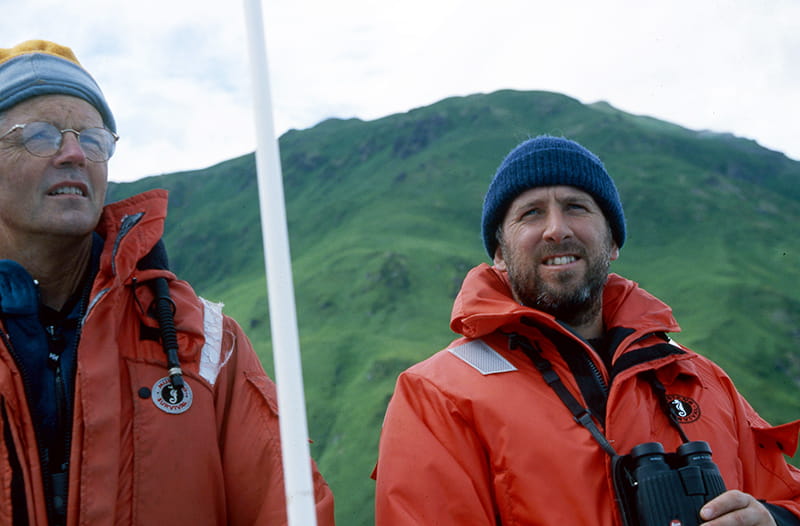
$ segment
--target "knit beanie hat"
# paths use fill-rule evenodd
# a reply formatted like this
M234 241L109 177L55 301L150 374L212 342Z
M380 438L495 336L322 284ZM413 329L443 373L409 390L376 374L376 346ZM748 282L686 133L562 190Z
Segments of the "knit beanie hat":
M590 194L604 213L617 246L621 248L625 240L626 234L624 213L616 187L599 158L578 143L567 139L548 136L540 136L521 143L508 154L499 167L490 185L484 200L482 219L482 238L490 258L494 258L497 245L496 233L512 201L523 192L535 187L559 185L574 186Z
M80 98L92 104L99 112L106 127L116 133L116 124L111 111L97 83L80 64L70 48L42 40L29 40L9 49L0 49L0 113L34 96L59 94L68 95Z

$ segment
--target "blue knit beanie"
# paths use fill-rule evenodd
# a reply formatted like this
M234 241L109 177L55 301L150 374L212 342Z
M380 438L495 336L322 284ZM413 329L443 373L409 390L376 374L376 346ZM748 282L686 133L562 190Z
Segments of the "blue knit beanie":
M0 49L0 113L34 96L61 94L80 98L90 103L98 110L106 127L116 133L116 124L111 111L97 83L82 66L69 48L43 40L29 40L9 49Z
M521 143L510 152L500 165L490 185L484 200L482 219L482 235L485 247L490 258L494 258L497 245L496 233L512 201L523 192L535 187L561 185L574 186L590 194L604 213L617 246L621 248L625 240L626 234L624 213L616 187L599 158L578 143L567 139L548 136L540 136Z

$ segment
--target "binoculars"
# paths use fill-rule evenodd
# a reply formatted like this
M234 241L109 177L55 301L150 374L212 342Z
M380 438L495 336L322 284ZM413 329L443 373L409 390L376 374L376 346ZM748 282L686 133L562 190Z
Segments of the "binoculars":
M690 441L681 445L675 453L666 453L661 443L655 442L642 443L634 447L629 455L615 457L613 461L614 486L625 526L696 526L700 524L699 512L704 504L726 490L724 482L716 465L712 460L710 445L704 441Z

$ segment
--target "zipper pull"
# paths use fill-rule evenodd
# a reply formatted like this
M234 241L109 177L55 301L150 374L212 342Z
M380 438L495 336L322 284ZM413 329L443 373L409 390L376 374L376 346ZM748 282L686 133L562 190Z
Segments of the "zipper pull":
M63 346L59 343L63 340L63 336L55 325L49 325L45 327L45 331L48 335L51 344L54 344L57 351L52 350L54 346L51 345L51 349L48 355L48 366L53 370L57 370L60 365L61 352L63 351Z

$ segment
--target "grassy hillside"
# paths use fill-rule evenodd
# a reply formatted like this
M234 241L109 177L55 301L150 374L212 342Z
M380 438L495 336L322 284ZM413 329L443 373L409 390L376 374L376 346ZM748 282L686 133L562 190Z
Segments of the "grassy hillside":
M737 137L689 130L651 118L626 114L603 103L588 105L554 93L502 91L490 94L447 99L431 106L369 122L331 119L307 130L287 132L280 140L313 454L337 496L337 518L342 525L372 525L373 482L369 479L384 411L398 372L445 346L453 337L448 327L451 303L468 268L486 259L479 236L481 198L502 157L522 139L544 133L573 137L599 155L617 181L628 218L629 236L614 270L636 281L671 305L685 332L675 338L721 363L764 417L777 424L800 416L800 357L800 254L795 224L800 217L800 163ZM226 302L227 310L246 328L268 370L272 370L254 160L250 154L201 171L160 176L111 187L110 200L157 186L172 191L166 237L173 268L205 297Z

